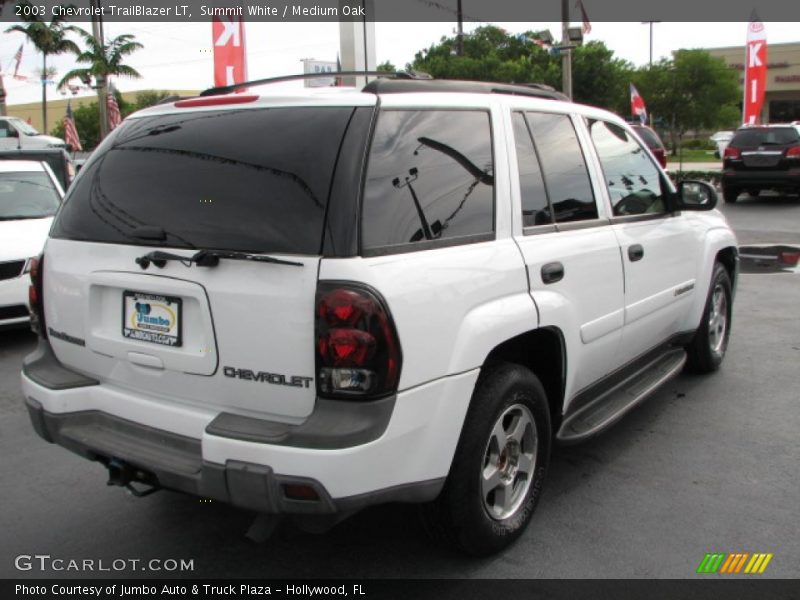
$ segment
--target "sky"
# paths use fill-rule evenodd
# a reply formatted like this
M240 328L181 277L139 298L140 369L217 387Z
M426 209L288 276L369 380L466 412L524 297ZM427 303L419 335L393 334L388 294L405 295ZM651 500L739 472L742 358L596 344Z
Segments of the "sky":
M122 91L149 89L198 90L213 85L213 56L211 50L211 28L209 23L105 23L105 36L109 38L125 33L132 33L145 48L130 56L128 63L142 74L142 79L118 79L113 83ZM302 72L301 58L336 61L340 32L337 23L259 23L246 23L248 78L254 79ZM744 45L746 33L746 23L675 23L661 22L653 25L653 60L657 60L680 48L706 48ZM390 61L399 68L412 61L415 53L454 33L455 23L380 23L376 23L376 62ZM601 40L618 56L639 66L649 62L649 29L648 24L595 22L584 41ZM38 82L21 82L13 79L13 57L25 37L21 33L0 33L0 66L3 70L8 104L17 104L41 100L41 88ZM800 42L800 24L769 22L765 24L769 43ZM495 23L512 33L549 29L559 38L561 23ZM41 65L41 57L30 44L25 44L20 72L37 80L36 69ZM49 58L49 62L59 70L56 80L76 65L69 56ZM50 98L61 98L53 85L48 92ZM91 29L90 23L75 23L87 30ZM475 28L476 24L464 24L467 32ZM292 82L283 86L298 87L302 83ZM80 96L93 93L86 90Z

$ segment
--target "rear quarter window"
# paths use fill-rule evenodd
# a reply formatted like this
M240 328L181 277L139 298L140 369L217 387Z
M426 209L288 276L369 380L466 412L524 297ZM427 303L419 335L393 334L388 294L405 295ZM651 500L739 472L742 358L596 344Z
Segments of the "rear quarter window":
M362 218L362 249L367 254L410 251L416 249L481 241L494 238L494 164L492 150L492 138L489 112L481 110L391 110L380 112L370 150L364 192Z

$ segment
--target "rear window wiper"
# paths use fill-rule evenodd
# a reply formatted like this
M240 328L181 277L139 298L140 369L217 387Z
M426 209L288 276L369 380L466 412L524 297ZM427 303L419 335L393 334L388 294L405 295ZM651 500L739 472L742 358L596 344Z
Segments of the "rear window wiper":
M214 267L218 265L221 259L241 260L302 267L304 263L279 259L271 256L232 251L200 250L190 256L183 256L161 251L153 251L136 258L135 261L142 269L146 269L152 264L159 268L163 268L167 261L178 261L188 267L194 264L203 267Z

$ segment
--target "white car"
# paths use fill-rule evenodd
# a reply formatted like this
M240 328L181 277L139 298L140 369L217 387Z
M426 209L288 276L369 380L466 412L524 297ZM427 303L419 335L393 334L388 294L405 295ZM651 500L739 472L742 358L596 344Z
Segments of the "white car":
M20 149L25 150L55 148L66 148L66 143L62 139L40 133L40 132L20 118L14 117L0 117L0 149Z
M561 94L541 88L412 78L373 80L362 90L335 89L278 95L208 93L137 112L103 141L72 184L32 278L40 346L23 365L22 384L33 426L40 435L108 468L110 482L140 493L143 487L179 490L256 511L330 523L368 505L392 501L424 503L433 530L467 553L484 554L500 550L521 536L540 498L553 442L578 443L607 428L686 366L699 373L718 369L727 350L738 261L737 243L708 184L683 181L676 190L647 147L622 119L606 111L565 101Z
M714 143L716 147L715 152L715 156L718 158L722 158L726 149L734 135L734 131L718 131L709 138L710 141Z
M31 258L38 256L43 248L55 213L61 202L63 191L49 167L45 163L30 161L0 161L0 328L27 324L29 320L28 299L29 281L27 275Z

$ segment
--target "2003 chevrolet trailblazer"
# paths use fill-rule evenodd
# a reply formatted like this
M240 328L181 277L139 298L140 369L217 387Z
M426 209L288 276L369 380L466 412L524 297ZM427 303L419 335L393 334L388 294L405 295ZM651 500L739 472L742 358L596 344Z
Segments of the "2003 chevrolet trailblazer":
M39 349L25 361L22 383L33 426L42 437L107 466L118 484L135 482L201 495L264 513L343 515L375 502L423 502L432 527L464 551L479 554L500 550L522 534L539 499L553 442L578 442L612 423L685 366L704 373L717 369L726 351L738 259L734 235L716 206L714 189L693 181L673 187L644 144L620 118L602 110L574 104L546 88L414 79L376 79L360 91L303 92L293 95L209 94L156 106L131 116L98 148L72 185L32 277L31 302L40 334Z

